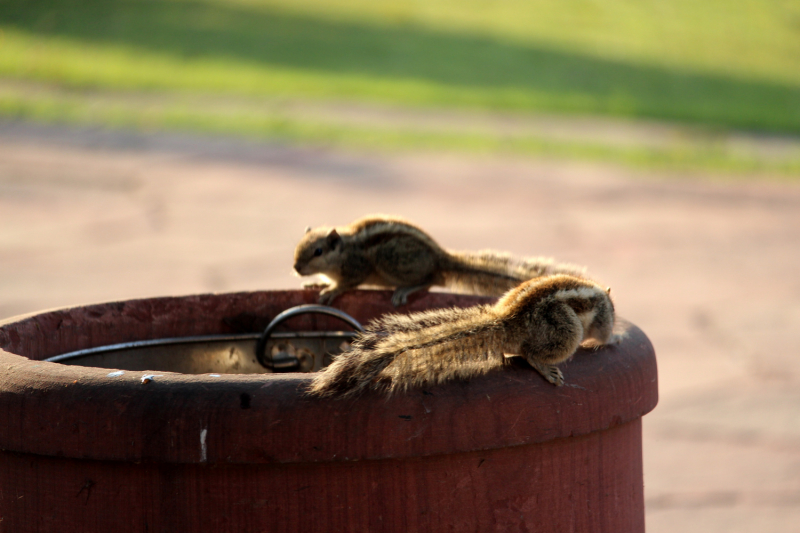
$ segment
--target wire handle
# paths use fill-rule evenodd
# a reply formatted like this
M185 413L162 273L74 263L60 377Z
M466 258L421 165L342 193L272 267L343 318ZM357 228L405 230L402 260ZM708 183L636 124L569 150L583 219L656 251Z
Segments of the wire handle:
M297 369L300 363L297 357L288 355L275 360L271 355L267 356L266 351L267 343L273 331L279 324L292 317L309 313L324 314L338 318L345 322L359 332L363 332L364 328L356 319L341 310L327 306L315 304L302 304L283 311L273 318L259 338L256 347L256 357L261 365L271 370L291 371Z

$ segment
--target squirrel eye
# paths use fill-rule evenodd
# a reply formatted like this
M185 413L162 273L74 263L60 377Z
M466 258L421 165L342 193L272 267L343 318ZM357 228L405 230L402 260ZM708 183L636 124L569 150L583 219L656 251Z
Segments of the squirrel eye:
M321 256L323 251L321 247L319 247L314 250L314 257L316 257Z

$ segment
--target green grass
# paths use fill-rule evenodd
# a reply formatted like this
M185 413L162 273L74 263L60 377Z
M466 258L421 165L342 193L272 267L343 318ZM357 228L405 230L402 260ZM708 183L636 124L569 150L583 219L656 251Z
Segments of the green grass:
M0 80L82 90L303 99L318 101L369 101L397 106L436 107L595 115L666 120L722 129L741 129L800 134L800 3L795 0L521 0L219 0L0 0ZM198 109L180 111L196 123L220 124L220 118ZM70 102L51 98L47 106L63 108L49 115L67 116ZM29 105L36 107L35 96L30 96L11 114L22 116ZM245 133L250 129L243 119L224 128Z
M257 139L308 142L334 146L387 150L444 150L542 156L623 163L630 166L681 172L710 171L731 176L758 173L795 178L800 175L800 149L788 157L765 158L730 149L712 139L699 142L670 143L659 147L617 146L601 143L556 140L534 135L499 136L485 131L462 131L455 127L436 130L402 126L359 125L301 118L272 109L262 112L248 104L216 105L214 101L176 103L123 98L97 98L96 94L69 93L53 98L49 95L0 93L0 116L38 121L86 125L104 124L108 126L141 130L172 130L228 134Z

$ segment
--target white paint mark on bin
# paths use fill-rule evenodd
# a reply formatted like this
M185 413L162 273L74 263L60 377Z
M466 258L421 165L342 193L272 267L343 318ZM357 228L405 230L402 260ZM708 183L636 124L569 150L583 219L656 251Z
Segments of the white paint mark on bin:
M206 442L207 434L207 428L201 429L200 436L201 460L201 462L207 462L207 446Z

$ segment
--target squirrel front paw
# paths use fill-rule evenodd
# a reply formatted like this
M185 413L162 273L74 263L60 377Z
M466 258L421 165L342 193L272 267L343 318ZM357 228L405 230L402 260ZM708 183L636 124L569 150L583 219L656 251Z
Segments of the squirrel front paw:
M340 293L341 291L336 290L329 287L321 290L318 300L319 304L329 306L333 301Z
M311 290L324 289L331 285L328 283L317 281L313 281L311 282L305 282L302 284L302 288Z

